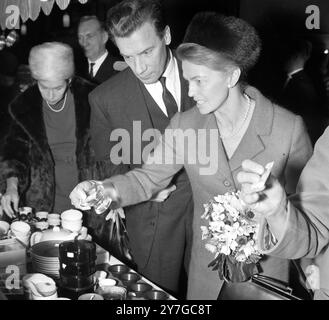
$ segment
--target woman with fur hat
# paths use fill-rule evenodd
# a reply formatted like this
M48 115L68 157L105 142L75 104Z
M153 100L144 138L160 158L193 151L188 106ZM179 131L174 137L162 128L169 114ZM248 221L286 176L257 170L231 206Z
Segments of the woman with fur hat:
M2 149L0 161L0 181L6 183L6 190L2 197L1 202L4 211L11 219L19 205L29 206L38 211L42 210L59 213L72 207L68 198L69 193L77 182L94 177L95 168L93 155L89 145L89 127L90 107L88 101L88 94L94 87L91 83L74 76L73 50L66 44L55 42L47 42L32 48L29 57L29 66L36 83L18 96L9 106L9 112L11 117L10 126Z
M252 158L264 164L274 160L273 174L281 180L288 193L293 193L300 173L311 155L312 147L302 119L268 100L255 88L249 86L244 82L248 71L256 63L260 50L260 41L254 28L241 19L225 16L212 12L203 12L196 15L189 25L183 43L178 48L177 53L182 62L184 77L189 81L189 95L195 99L196 106L188 111L176 114L156 148L142 168L133 170L124 175L118 175L97 183L101 186L97 196L99 201L108 196L123 207L150 199L153 194L167 186L176 172L184 167L189 177L193 192L194 203L193 232L193 243L188 278L188 299L217 299L222 283L216 272L207 267L213 259L213 255L206 250L200 227L208 222L201 218L204 211L203 205L216 195L238 190L240 186L236 178L243 159ZM264 274L283 280L288 279L288 261L265 256L261 264ZM88 193L95 183L85 181L79 184L70 195L73 205L82 209L86 199L83 195ZM192 135L206 138L193 144L185 143ZM205 162L207 158L213 166L206 168Z

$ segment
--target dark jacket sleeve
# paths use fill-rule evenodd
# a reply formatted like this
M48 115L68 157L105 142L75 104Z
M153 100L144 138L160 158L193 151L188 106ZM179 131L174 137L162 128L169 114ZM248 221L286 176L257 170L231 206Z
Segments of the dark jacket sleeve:
M177 172L178 172L184 167L184 156L181 152L183 149L183 140L175 129L179 128L180 115L178 112L172 119L165 132L161 137L153 152L149 154L148 158L141 168L134 169L123 175L117 175L105 181L104 185L114 185L114 187L117 191L120 199L120 205L123 207L139 203L150 200L153 195L167 187Z
M18 177L18 184L21 191L25 190L28 184L29 171L30 165L29 153L30 147L30 140L26 134L18 124L12 121L9 127L9 130L4 140L4 143L2 148L0 166L0 181L4 182L7 178L14 177Z
M113 127L111 120L107 111L107 108L110 108L110 102L109 100L105 106L100 97L96 92L91 92L89 95L89 101L91 108L91 118L90 122L91 136L91 146L95 153L95 156L97 171L99 175L99 179L102 180L110 177L117 174L121 174L126 172L130 170L130 166L127 164L116 164L112 161L111 156L111 150L115 142L111 141L110 137Z

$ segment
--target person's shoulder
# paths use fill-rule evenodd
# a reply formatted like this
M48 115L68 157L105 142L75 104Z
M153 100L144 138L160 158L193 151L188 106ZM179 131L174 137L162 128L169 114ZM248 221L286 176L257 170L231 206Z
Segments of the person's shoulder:
M295 122L297 120L302 119L301 116L300 116L278 104L274 102L273 101L273 106L275 115L279 118L279 121L291 122Z
M199 121L203 121L203 117L205 117L205 115L201 115L197 107L196 106L186 111L177 113L176 114L174 118L174 126L176 127L188 129L186 128L192 128L196 127L199 122Z
M90 91L94 89L97 86L94 83L82 77L78 76L74 76L72 80L72 86L75 88L81 89L85 89Z
M16 96L9 104L9 109L11 112L18 113L24 113L31 105L35 104L35 102L38 96L40 96L39 90L37 84L32 84L34 85L29 86L26 90L16 95Z
M295 119L299 117L299 116L295 114L291 111L279 105L279 103L271 98L268 97L264 95L257 88L250 86L247 87L246 93L254 99L256 100L256 101L260 106L263 110L262 115L265 116L272 113L272 109L273 111L274 117L280 121L289 121L287 122L295 121Z
M100 84L91 92L91 96L104 95L122 95L123 93L132 82L137 80L130 70L130 68L128 68L124 70L119 72L102 83Z

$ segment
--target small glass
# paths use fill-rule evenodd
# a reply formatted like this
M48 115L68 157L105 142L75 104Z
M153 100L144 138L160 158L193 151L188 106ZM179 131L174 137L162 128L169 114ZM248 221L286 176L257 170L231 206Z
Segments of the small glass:
M94 207L96 214L101 214L107 210L110 206L112 202L111 198L105 195L105 192L103 184L101 182L92 180L93 181L90 181L93 185L88 194L88 196L86 200L86 204L91 207Z

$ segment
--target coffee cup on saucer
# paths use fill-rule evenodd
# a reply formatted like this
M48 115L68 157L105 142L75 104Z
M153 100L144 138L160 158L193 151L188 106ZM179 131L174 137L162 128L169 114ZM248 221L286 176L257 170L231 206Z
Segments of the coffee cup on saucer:
M8 222L4 221L0 221L0 238L5 236L7 235L10 228L10 226Z

